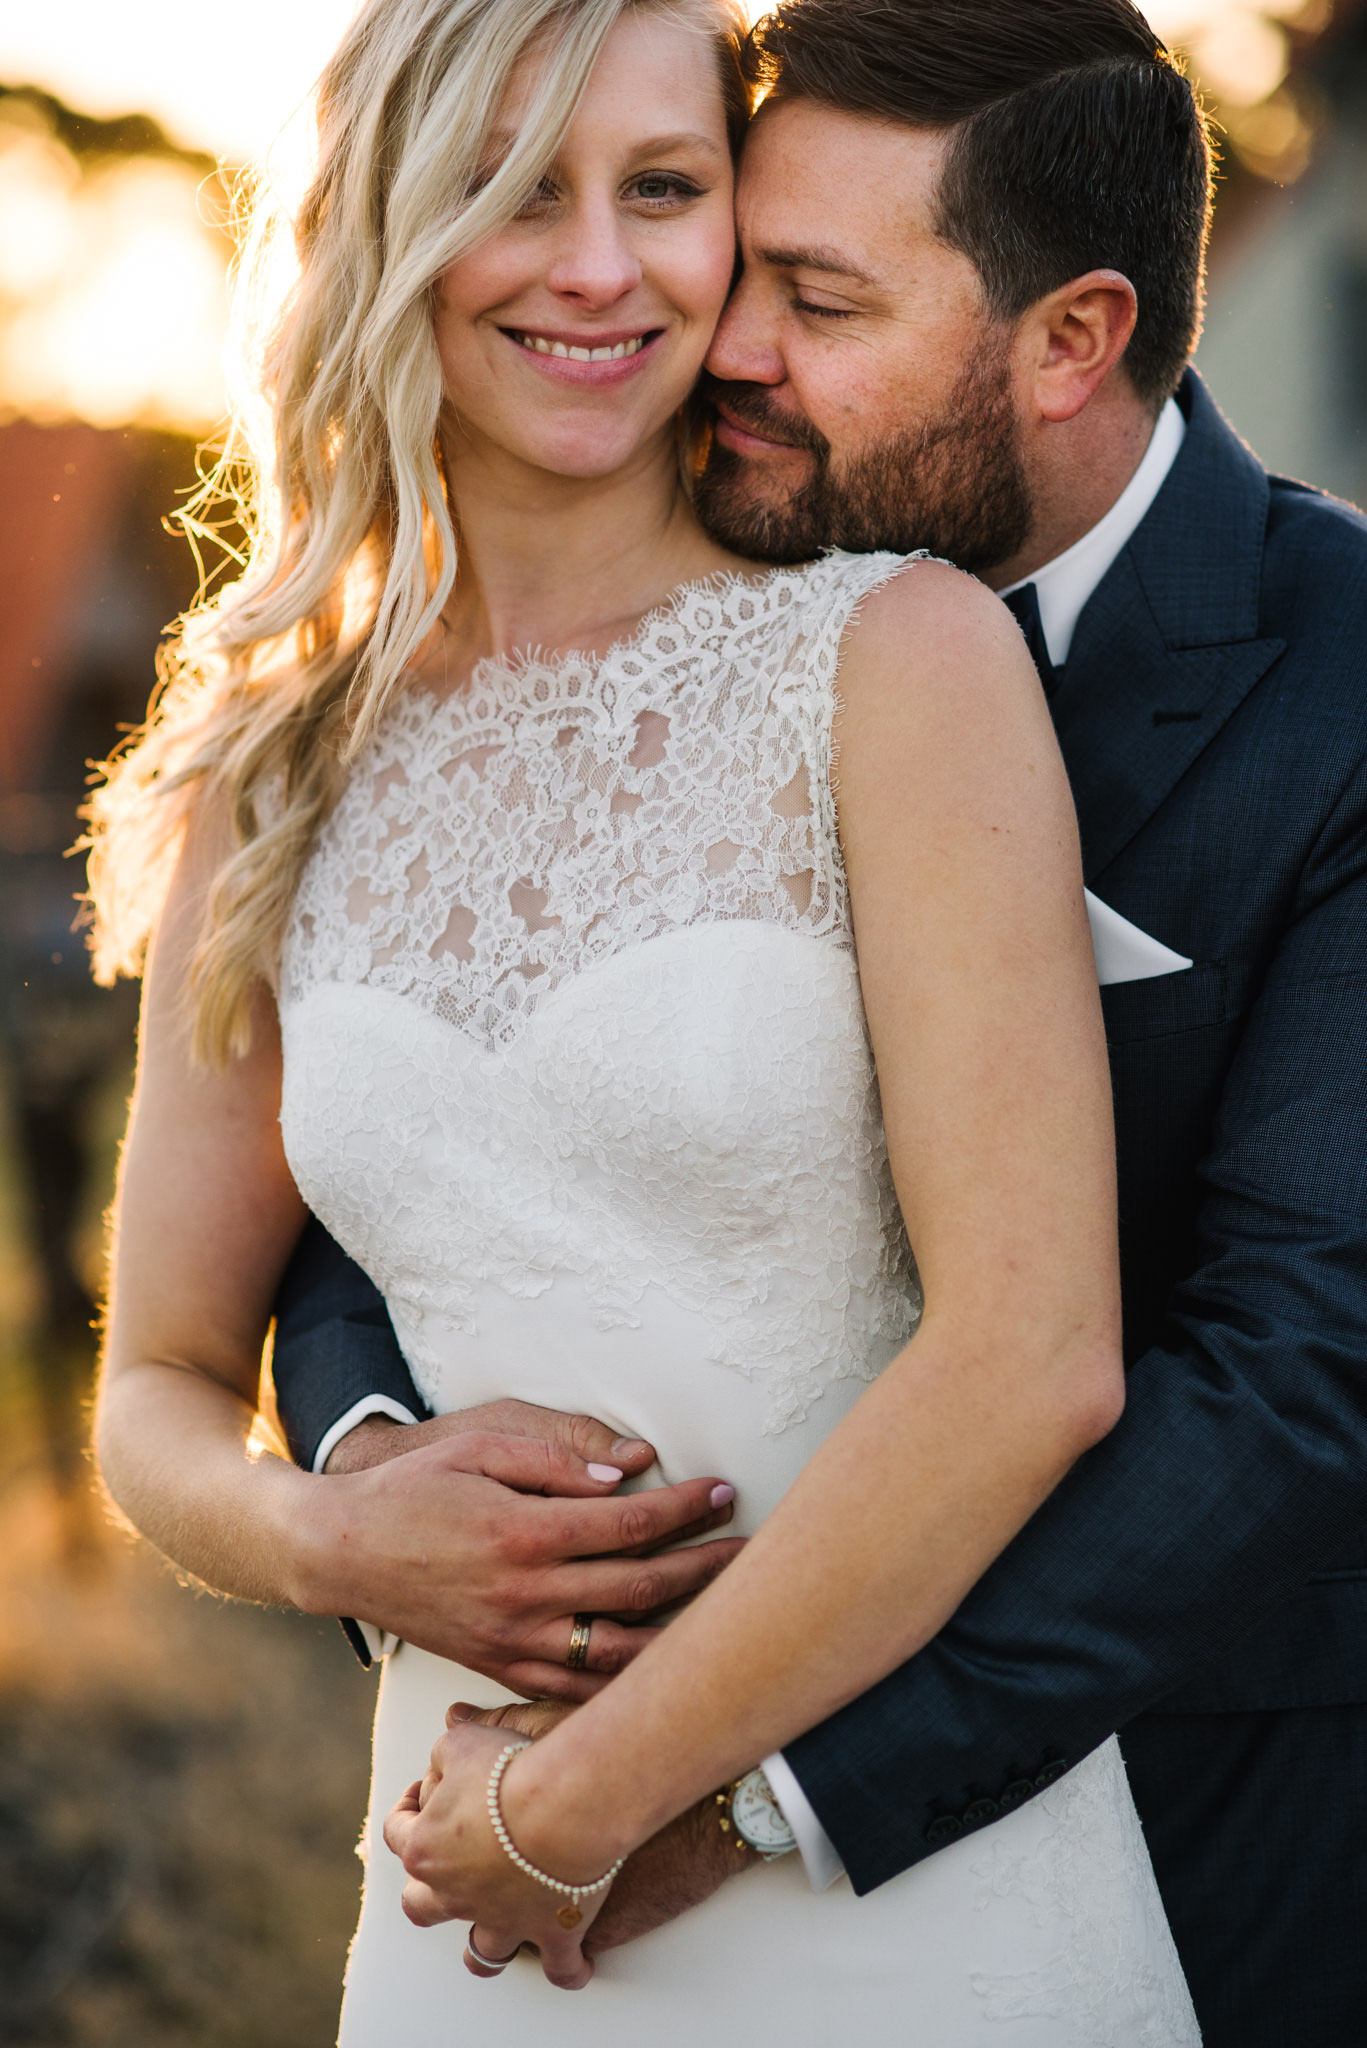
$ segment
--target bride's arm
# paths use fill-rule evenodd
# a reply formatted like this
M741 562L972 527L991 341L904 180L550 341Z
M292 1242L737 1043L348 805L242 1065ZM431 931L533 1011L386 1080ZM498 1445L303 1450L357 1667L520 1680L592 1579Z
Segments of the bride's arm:
M926 1298L920 1331L829 1437L735 1565L602 1695L515 1762L506 1776L505 1815L523 1854L570 1881L598 1873L693 1802L854 1698L925 1645L1077 1458L1117 1422L1123 1400L1111 1096L1073 809L1046 708L1014 624L993 598L953 571L921 564L867 601L843 657L838 793L865 1005L878 1068L891 1162ZM410 1868L440 1878L433 1828L396 1830ZM472 1781L494 1736L458 1728L439 1761L468 1755Z
M199 929L203 898L220 850L216 831L193 825L155 939L145 981L137 1078L116 1201L108 1328L96 1423L96 1444L105 1484L131 1521L177 1563L220 1590L263 1601L297 1603L301 1591L291 1569L308 1479L276 1456L249 1456L264 1342L275 1288L307 1214L284 1159L279 1126L280 1044L274 1004L263 985L254 1003L252 1049L220 1072L195 1065L190 1056L188 969Z

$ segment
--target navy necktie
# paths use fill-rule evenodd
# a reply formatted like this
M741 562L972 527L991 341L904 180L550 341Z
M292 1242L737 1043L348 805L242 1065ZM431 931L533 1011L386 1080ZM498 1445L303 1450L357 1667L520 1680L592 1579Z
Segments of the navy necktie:
M1050 657L1042 623L1036 585L1029 583L1003 597L1004 602L1019 624L1047 697L1053 696L1057 682L1057 675Z

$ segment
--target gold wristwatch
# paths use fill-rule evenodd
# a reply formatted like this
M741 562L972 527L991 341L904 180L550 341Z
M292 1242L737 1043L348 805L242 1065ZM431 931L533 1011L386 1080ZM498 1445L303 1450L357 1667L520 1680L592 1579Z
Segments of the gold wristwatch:
M780 1807L763 1769L756 1767L715 1795L721 1830L734 1840L738 1851L751 1850L766 1862L793 1852L797 1846L796 1837Z

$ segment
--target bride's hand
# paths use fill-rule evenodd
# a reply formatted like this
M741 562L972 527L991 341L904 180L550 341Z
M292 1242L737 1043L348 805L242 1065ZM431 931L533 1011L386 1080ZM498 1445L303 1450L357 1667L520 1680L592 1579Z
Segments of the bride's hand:
M583 1941L609 1893L606 1888L579 1899L579 1921L567 1928L558 1916L570 1910L571 1900L526 1876L505 1853L492 1831L486 1793L493 1767L509 1739L507 1727L493 1728L463 1718L463 1710L451 1709L446 1732L435 1746L426 1778L410 1787L385 1820L384 1837L389 1848L401 1858L408 1876L402 1906L409 1919L423 1928L458 1918L471 1922L470 1941L476 1960L467 1955L467 1968L480 1977L499 1974L479 1967L478 1958L509 1961L525 1943L537 1947L545 1976L559 1988L578 1989L590 1982L594 1965L583 1953ZM558 1869L549 1873L569 1883L601 1873Z
M710 1796L685 1812L631 1854L594 1921L584 1948L593 1957L634 1941L703 1903L731 1877L757 1865L759 1859L742 1848L739 1837L720 1828L715 1800ZM548 1733L574 1709L553 1701L511 1704L477 1712L460 1708L452 1710L470 1720L536 1741Z

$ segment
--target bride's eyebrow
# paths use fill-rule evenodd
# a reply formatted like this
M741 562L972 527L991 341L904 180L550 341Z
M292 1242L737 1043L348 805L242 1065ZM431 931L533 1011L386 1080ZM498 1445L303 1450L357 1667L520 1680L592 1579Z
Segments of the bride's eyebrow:
M729 151L715 139L699 132L680 132L648 139L632 147L632 155L637 156L657 154L663 155L686 149L692 149L719 159L729 155Z
M839 252L823 246L803 248L774 248L762 250L762 260L771 267L785 269L803 269L840 277L855 283L877 288L879 281Z

